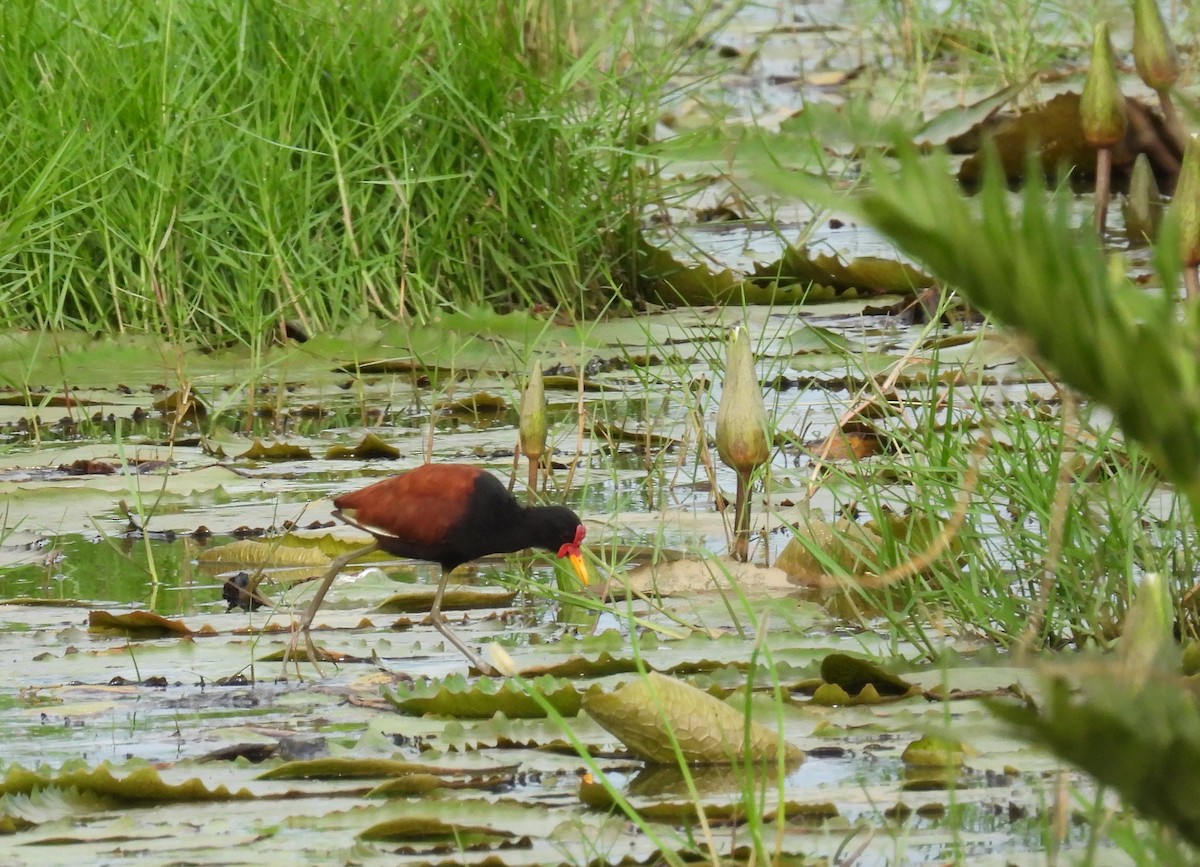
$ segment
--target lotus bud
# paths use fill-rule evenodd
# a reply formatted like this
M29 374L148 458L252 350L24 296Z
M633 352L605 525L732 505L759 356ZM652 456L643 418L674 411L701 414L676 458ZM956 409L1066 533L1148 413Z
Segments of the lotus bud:
M737 488L735 509L733 557L741 562L748 559L750 528L750 510L749 489L752 472L769 460L771 449L767 434L768 420L760 386L755 371L749 335L744 328L736 327L731 334L717 417L716 436L718 451L723 462L737 472Z
M1181 259L1185 268L1194 268L1200 265L1200 139L1193 135L1188 142L1183 157L1174 196L1172 202L1172 208L1178 221Z
M737 327L732 332L727 351L727 359L716 423L716 439L719 455L724 463L741 474L747 475L770 459L770 445L767 435L768 421L762 394L755 370L749 335L743 327Z
M1161 198L1155 177L1148 158L1145 153L1140 153L1135 160L1130 179L1129 189L1123 208L1125 229L1128 240L1134 245L1144 245L1154 239L1161 214Z
M1173 41L1169 36L1157 0L1134 0L1134 26L1133 55L1138 74L1147 85L1158 92L1169 90L1181 75L1180 61Z
M1081 119L1084 138L1092 146L1098 148L1111 147L1124 137L1127 122L1125 100L1118 83L1110 41L1107 22L1096 24L1090 64L1080 103Z
M541 364L540 360L535 360L522 397L519 414L519 432L521 451L533 462L537 462L545 452L547 439L546 405Z

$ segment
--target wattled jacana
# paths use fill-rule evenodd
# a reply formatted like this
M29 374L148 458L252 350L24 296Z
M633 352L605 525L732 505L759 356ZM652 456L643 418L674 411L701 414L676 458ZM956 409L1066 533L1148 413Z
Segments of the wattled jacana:
M333 560L303 617L299 629L304 636L311 660L316 658L309 631L323 598L339 571L349 562L378 548L398 556L436 562L443 570L430 612L431 623L483 673L492 673L491 667L447 626L440 611L449 572L460 565L488 554L513 552L532 547L550 550L569 559L582 583L589 582L580 547L586 531L576 514L563 506L522 506L496 477L478 467L456 464L429 464L334 498L334 516L373 535L375 542Z

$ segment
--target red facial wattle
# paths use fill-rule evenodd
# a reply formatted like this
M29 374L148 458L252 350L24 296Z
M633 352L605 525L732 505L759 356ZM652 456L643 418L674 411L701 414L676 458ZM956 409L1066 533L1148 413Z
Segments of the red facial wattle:
M586 529L583 525L579 525L576 531L575 537L572 542L565 543L559 548L557 557L568 558L582 584L587 585L589 581L588 571L582 557L581 550L581 544L586 535Z

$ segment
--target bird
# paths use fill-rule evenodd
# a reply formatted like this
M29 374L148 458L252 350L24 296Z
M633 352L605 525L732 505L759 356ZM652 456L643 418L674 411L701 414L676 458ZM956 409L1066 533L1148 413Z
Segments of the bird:
M317 660L310 634L310 626L332 582L347 563L379 549L398 556L437 563L443 569L429 615L433 626L483 674L494 674L494 670L447 625L440 611L449 573L458 566L489 554L516 552L530 547L550 550L569 561L580 581L587 586L590 577L580 549L587 530L575 512L563 506L522 506L497 477L478 466L430 463L334 498L335 517L372 535L374 542L334 559L301 620L299 632L304 636L310 660Z

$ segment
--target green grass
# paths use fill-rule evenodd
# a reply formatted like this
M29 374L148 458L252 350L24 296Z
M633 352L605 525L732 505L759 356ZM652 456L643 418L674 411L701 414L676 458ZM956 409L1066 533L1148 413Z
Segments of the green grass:
M638 66L648 28L629 28L637 4L523 4L463 0L366 2L251 0L228 4L183 0L147 5L115 0L15 0L0 7L0 90L9 100L0 140L7 168L0 186L0 326L152 331L213 342L258 341L283 319L314 329L367 315L433 317L443 310L481 304L503 308L541 303L579 313L605 306L616 286L634 292L636 219L650 184L636 174L635 138L649 119L661 73Z

